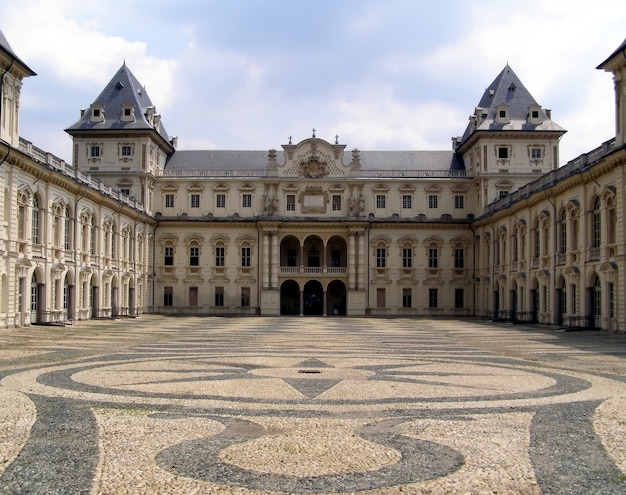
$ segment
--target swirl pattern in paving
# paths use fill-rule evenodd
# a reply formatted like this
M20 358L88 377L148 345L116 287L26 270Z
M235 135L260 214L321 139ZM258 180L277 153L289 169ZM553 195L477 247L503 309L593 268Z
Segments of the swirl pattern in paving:
M595 333L565 334L528 327L504 327L477 322L398 319L268 318L143 318L128 325L105 321L86 328L52 330L42 327L5 335L6 352L0 361L0 409L5 420L0 427L0 493L294 493L516 493L622 493L626 486L626 437L622 412L625 404L626 344L623 337Z

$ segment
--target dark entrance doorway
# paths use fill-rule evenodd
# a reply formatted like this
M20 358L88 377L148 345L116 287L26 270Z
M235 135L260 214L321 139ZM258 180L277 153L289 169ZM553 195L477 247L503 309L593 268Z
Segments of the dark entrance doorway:
M304 287L303 298L304 307L303 314L306 315L323 315L323 310L324 296L322 284L315 280L313 280L306 283Z
M347 297L345 284L339 280L333 280L328 284L327 293L327 315L336 315L334 316L346 315Z
M288 280L282 283L280 291L281 310L280 315L300 315L300 289L298 283L292 280Z

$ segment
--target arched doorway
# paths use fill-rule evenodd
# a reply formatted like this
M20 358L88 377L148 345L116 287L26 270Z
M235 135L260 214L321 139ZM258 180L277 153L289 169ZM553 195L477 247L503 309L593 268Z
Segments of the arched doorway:
M281 240L280 251L280 263L281 267L290 267L289 272L292 273L297 273L297 268L302 264L300 242L295 236L287 236Z
M556 286L555 309L555 324L561 326L565 324L565 320L564 316L567 311L567 292L565 286L565 280L563 276L560 276L557 280Z
M323 315L324 294L322 284L316 280L311 280L304 285L303 296L303 315Z
M590 327L596 329L601 329L602 304L601 289L601 284L600 277L596 274L593 275L593 285L588 289L589 295L590 317Z
M38 282L36 274L34 272L31 278L30 291L30 311L31 323L34 324L41 322L41 309L40 311L41 303L41 288Z
M319 268L325 265L326 261L324 258L324 250L323 252L324 245L322 239L316 235L312 235L307 237L303 244L304 264L305 267L314 268Z
M328 284L327 293L327 308L326 315L346 315L347 301L347 292L345 284L339 280L333 280Z
M300 315L300 289L298 283L293 280L287 280L282 283L280 290L280 300L281 308L280 315Z

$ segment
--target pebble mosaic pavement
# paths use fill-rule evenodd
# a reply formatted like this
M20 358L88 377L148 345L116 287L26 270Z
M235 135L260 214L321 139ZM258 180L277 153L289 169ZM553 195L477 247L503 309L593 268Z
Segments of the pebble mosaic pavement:
M566 333L540 327L499 325L479 320L344 318L171 318L147 316L138 319L82 323L74 327L35 327L0 331L0 494L296 494L626 494L626 336L587 331Z

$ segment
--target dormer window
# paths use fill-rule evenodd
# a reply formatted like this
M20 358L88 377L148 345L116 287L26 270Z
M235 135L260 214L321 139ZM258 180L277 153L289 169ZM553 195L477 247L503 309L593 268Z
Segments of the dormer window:
M541 107L538 105L534 104L529 107L528 116L528 123L531 124L537 125L542 123L541 118Z
M96 123L100 123L104 122L104 109L103 105L99 104L93 104L90 109L90 122Z
M121 121L126 122L131 122L135 121L134 107L135 106L129 103L123 103L122 106Z
M506 124L510 123L509 110L508 106L505 104L500 104L496 109L496 117L495 119L497 124Z

